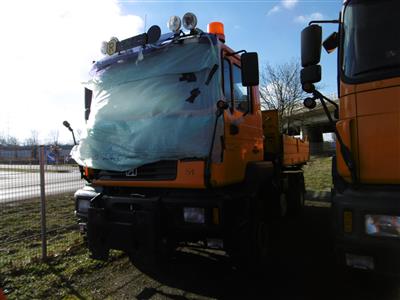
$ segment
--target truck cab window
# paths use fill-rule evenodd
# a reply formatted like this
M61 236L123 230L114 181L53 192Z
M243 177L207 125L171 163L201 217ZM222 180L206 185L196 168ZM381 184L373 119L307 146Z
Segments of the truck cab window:
M236 109L243 112L248 112L250 108L249 94L249 90L248 88L243 86L242 83L241 71L240 67L234 64L232 69L233 73L233 101L235 109Z
M231 71L231 65L229 60L228 59L224 59L223 62L223 89L225 97L225 99L229 102L230 102L232 98L231 91L231 79L230 75Z

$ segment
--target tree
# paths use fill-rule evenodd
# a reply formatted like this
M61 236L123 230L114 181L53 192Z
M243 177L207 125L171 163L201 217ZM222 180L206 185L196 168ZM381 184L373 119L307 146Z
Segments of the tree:
M59 145L59 131L57 130L52 130L51 132L50 130L49 137L49 144L52 145L56 146Z
M293 60L292 61L272 66L270 64L266 64L261 73L260 88L260 95L263 109L277 109L280 122L280 129L282 133L284 132L288 133L290 131L293 120L293 114L295 109L300 106L305 94L302 88L300 80L300 64Z
M38 131L36 130L31 130L31 134L29 138L27 138L24 142L25 146L30 146L31 150L31 159L35 161L36 160L38 159L38 148L39 144Z

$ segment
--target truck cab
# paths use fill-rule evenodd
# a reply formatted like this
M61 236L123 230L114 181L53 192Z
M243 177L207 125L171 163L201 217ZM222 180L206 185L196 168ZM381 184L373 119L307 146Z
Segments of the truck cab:
M324 97L312 85L320 80L319 54L321 49L321 27L315 24L324 22L339 23L338 32L332 34L322 43L329 53L338 48L337 62L338 70L339 117L336 123L337 149L332 168L334 185L332 190L333 220L338 258L341 263L350 267L386 273L397 273L400 269L399 261L400 215L399 197L400 193L400 123L400 33L396 13L400 7L398 1L373 1L351 0L345 1L339 20L310 22L310 26L303 31L302 48L303 75L302 77L303 87L312 94L314 100L321 99L325 101Z

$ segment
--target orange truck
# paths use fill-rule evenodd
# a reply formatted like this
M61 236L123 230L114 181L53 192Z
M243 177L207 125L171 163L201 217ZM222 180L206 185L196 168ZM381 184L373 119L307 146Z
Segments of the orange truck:
M337 256L340 262L349 267L398 274L400 267L400 110L400 49L399 28L397 20L400 2L391 0L374 1L358 0L345 1L338 20L324 21L313 21L302 31L302 63L301 80L305 91L313 95L303 103L310 108L315 107L318 98L326 110L328 99L315 89L314 83L321 80L320 58L322 37L322 28L316 23L337 23L339 28L322 43L325 49L330 52L337 48L339 108L336 113L337 120L328 113L331 122L336 124L337 147L332 169L333 182L332 199L333 219Z
M75 193L76 213L92 257L98 259L107 259L110 249L124 250L134 262L151 263L159 261L183 243L200 242L206 247L224 248L234 258L247 265L260 266L267 258L269 239L273 223L288 214L294 215L300 212L304 202L304 181L302 167L309 158L308 142L282 135L279 131L277 111L261 111L258 87L259 79L257 54L244 51L234 51L226 45L222 22L209 23L208 33L196 28L196 16L188 12L183 18L173 17L169 20L170 33L161 35L159 26L153 26L145 33L120 42L116 37L103 44L104 58L93 64L92 78L85 91L85 118L87 122L87 133L73 151L72 156L78 162L83 176L89 183ZM183 33L180 27L182 22L188 33Z

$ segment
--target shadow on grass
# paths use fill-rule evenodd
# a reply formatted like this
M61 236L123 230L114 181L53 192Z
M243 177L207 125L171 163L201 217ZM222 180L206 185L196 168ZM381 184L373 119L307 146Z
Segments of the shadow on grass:
M188 299L192 293L200 296L222 299L389 299L396 299L399 287L397 283L393 281L355 272L345 272L334 264L333 244L330 238L330 227L329 222L330 212L329 208L313 207L308 207L301 220L288 220L277 233L276 247L272 253L273 261L262 275L251 274L239 271L233 268L231 262L227 256L206 251L177 252L173 260L160 271L141 269L145 273L158 282L160 286L156 288L143 287L142 291L136 297L140 299L150 299L156 295L173 299ZM167 287L182 290L181 294L168 293L163 290Z

